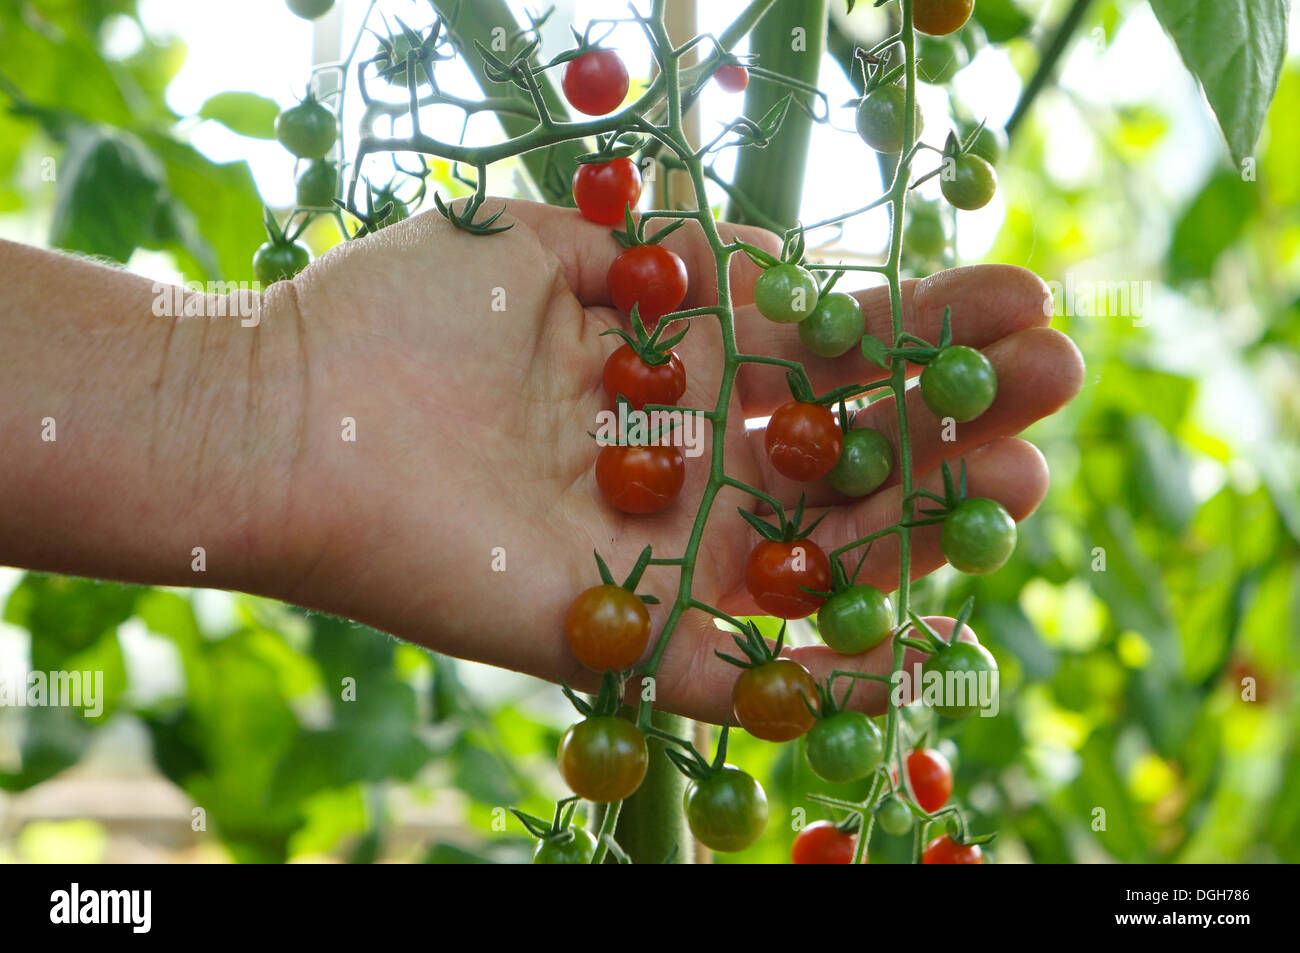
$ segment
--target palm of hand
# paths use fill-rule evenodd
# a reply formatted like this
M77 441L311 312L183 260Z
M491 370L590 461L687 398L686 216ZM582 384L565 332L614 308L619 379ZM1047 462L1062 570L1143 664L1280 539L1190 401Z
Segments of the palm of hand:
M435 214L422 215L331 254L297 280L306 368L304 441L301 472L321 475L294 495L294 517L319 559L288 599L348 616L448 653L590 688L596 679L570 656L563 635L563 614L576 593L599 582L591 550L597 549L620 581L646 544L661 558L682 555L708 478L707 423L705 456L688 459L686 487L670 509L648 517L624 517L601 500L593 478L597 413L609 407L601 387L601 368L618 339L599 333L626 320L608 306L603 274L618 250L606 229L583 222L576 212L512 201L515 229L486 239L458 232ZM1042 283L1016 268L959 276L966 286L936 291L976 298L992 284L1012 315L955 326L956 341L987 348L1001 375L1028 367L1030 398L1002 400L959 442L944 448L919 420L912 439L919 474L934 470L940 458L969 450L972 491L1001 499L1018 519L1033 509L1045 491L1046 472L1031 446L1005 438L1071 398L1081 375L1076 352L1064 337L1042 328ZM700 610L684 615L661 668L657 692L660 706L717 722L727 715L733 670L712 654L729 640ZM788 397L781 368L744 367L728 415L726 472L793 505L805 490L814 513L837 498L821 485L794 485L769 470L761 450L761 432L745 433L744 418L765 416ZM723 487L714 504L693 574L692 597L735 614L755 611L743 588L744 561L757 538L736 510L755 503L737 490ZM756 270L742 254L731 262L740 349L804 360L817 390L876 376L861 359L808 360L792 327L768 326L749 305ZM683 406L713 408L724 362L717 321L697 318L678 350L689 376ZM827 551L898 519L897 487L835 510L813 535ZM667 241L686 261L692 284L685 308L717 302L710 250L688 226ZM863 578L888 590L897 584L896 550L880 545L864 565ZM639 588L670 604L680 585L676 567L651 567ZM908 289L918 316L909 329L932 339L944 301L922 309L917 291ZM817 678L844 661L823 647L797 650ZM888 302L863 295L869 332L888 334ZM913 571L918 575L937 566L934 544L918 537ZM890 436L891 400L863 420ZM889 670L888 655L877 650L853 661L867 670ZM338 439L343 416L357 421L356 443ZM744 240L776 250L772 236L745 229ZM884 696L865 687L856 701L880 708ZM668 609L652 608L656 636Z

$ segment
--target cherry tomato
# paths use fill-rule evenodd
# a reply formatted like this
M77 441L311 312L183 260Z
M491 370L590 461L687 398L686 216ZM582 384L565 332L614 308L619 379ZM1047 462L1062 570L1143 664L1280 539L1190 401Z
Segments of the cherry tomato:
M920 32L934 36L944 36L952 33L964 26L971 16L974 6L974 0L916 0L914 7L914 26Z
M816 277L806 269L798 265L788 262L775 265L764 270L755 283L754 292L755 304L762 315L769 320L778 323L797 323L810 315L818 300L819 286Z
M905 89L897 85L886 85L878 87L867 94L859 104L856 115L856 128L863 141L877 151L888 154L899 153L903 149L905 129ZM916 137L920 136L923 123L923 117L918 102L914 108Z
M949 203L958 209L971 211L983 208L992 200L997 188L997 175L992 165L978 155L968 153L951 157L951 164L945 159L940 184L942 194Z
M920 388L923 401L939 418L950 417L959 422L968 422L978 417L991 406L997 391L997 379L995 370L984 355L973 348L960 345L953 345L942 349L925 367L921 373Z
M953 789L953 778L951 766L946 757L938 749L912 749L906 760L909 781L918 805L926 812L933 813L946 802Z
M970 498L958 504L944 519L940 536L941 548L947 561L960 571L970 574L988 574L1000 568L1014 551L1017 539L1017 528L1014 520L1000 503L987 498Z
M745 849L757 841L765 829L768 819L768 806L765 792L754 778L734 766L726 765L722 770L702 781L690 781L685 793L684 807L690 829L696 838L711 850L722 852L733 852Z
M914 818L911 812L901 799L895 796L890 796L877 807L876 817L881 827L887 833L895 835L903 835L911 832L914 822Z
M997 662L986 648L976 643L957 641L929 657L923 665L923 680L928 683L933 676L938 676L943 686L943 702L932 706L941 716L957 719L965 718L981 710L981 692L996 689L996 684L984 685L998 670Z
M792 659L780 658L747 669L737 678L732 691L733 712L740 726L759 739L774 742L790 741L806 733L816 720L808 705L817 705L818 694L816 683L806 668Z
M747 68L738 64L727 63L719 67L713 74L713 78L721 89L730 93L738 93L743 91L747 88L749 81L749 72Z
M788 478L804 482L816 480L826 476L838 461L843 445L842 432L832 412L822 405L792 400L778 408L772 415L768 423L765 436L765 447L774 468Z
M295 156L313 159L322 158L329 153L337 138L337 121L333 113L313 98L310 97L297 105L283 111L276 118L274 128L276 138Z
M565 64L562 76L562 87L568 101L576 110L587 115L597 116L611 113L622 104L629 90L629 75L620 57L615 51L597 49L570 60Z
M779 618L793 619L804 618L819 608L823 599L801 589L806 587L820 591L829 591L831 578L829 561L822 549L810 540L803 539L787 542L763 540L751 552L747 561L745 574L747 590L763 611Z
M832 822L823 820L808 825L797 834L792 846L791 860L793 864L852 864L857 839L855 834L839 830Z
M982 864L982 849L977 845L960 845L946 834L932 840L923 853L922 864Z
M831 783L849 783L864 778L879 765L883 755L883 740L880 730L873 721L861 712L846 710L826 718L819 719L808 732L805 748L805 754L810 767L820 778Z
M266 287L278 281L291 279L305 268L310 260L310 253L306 247L297 242L291 243L267 241L256 250L253 259L253 269L256 280Z
M566 617L566 636L570 649L582 664L596 671L623 670L635 663L644 651L650 636L650 616L645 604L634 594L619 586L607 584L587 589L577 597L568 610Z
M893 630L893 610L889 598L873 585L859 584L837 592L828 599L818 612L818 626L821 637L830 648L843 655L858 655L875 647L885 640Z
M685 393L686 381L684 366L675 353L671 353L667 363L653 366L646 364L632 347L624 345L613 352L605 363L602 376L604 391L611 403L616 403L618 394L622 394L634 409L641 409L648 404L675 405Z
M622 251L611 265L607 274L607 287L615 306L624 313L630 315L633 305L637 305L640 318L648 329L653 329L661 317L678 309L687 294L688 278L686 266L679 256L660 245L634 245Z
M536 864L591 864L597 845L596 837L583 828L574 827L569 829L573 836L566 840L561 836L542 838L534 849L531 863Z
M648 752L643 735L633 723L615 716L600 716L589 718L570 727L561 738L558 750L558 763L562 777L573 792L586 800L603 803L623 800L635 792L645 778L648 762Z
M1009 146L1008 137L1003 129L985 124L970 147L970 153L984 159L992 166L996 167L1003 159ZM961 130L963 141L977 127L976 123L963 124Z
M903 234L903 247L908 254L927 261L939 260L947 248L948 240L946 228L937 208L933 204L927 203L922 205L909 206L908 221Z
M332 208L338 182L336 167L326 159L317 159L310 163L299 176L296 182L296 200L298 208Z
M918 76L925 82L935 85L943 85L949 82L961 68L965 66L968 60L966 48L960 43L929 36L920 36L916 53Z
M573 178L573 196L582 215L592 222L609 225L624 223L627 206L635 208L639 200L642 186L639 168L630 158L620 157L601 163L579 164Z
M595 470L597 485L606 502L621 512L637 515L653 513L670 506L682 489L685 481L685 459L681 449L674 446L627 446L611 445L603 447L598 455Z
M869 428L853 429L844 434L842 448L838 459L826 477L827 483L838 492L851 497L865 496L880 487L890 474L893 462L893 450L888 440L880 431Z
M311 20L321 17L332 8L334 0L287 0L288 9L296 15L302 18Z
M833 292L821 297L811 313L798 326L799 337L804 346L813 353L826 358L834 358L846 353L861 341L864 331L864 319L862 310L853 296L845 293Z

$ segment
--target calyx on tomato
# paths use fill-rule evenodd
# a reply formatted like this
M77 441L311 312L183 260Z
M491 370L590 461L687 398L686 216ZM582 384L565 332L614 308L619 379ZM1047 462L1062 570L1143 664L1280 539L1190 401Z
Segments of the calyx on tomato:
M539 856L548 850L558 855L568 854L584 854L588 843L592 840L591 835L582 828L575 828L572 823L580 797L573 795L557 801L553 817L549 822L514 808L509 809L530 834L539 841L534 856L534 862L574 862L559 860L539 860Z
M755 514L743 508L737 508L740 514L764 539L774 542L791 542L808 537L826 515L825 513L805 527L801 527L806 503L806 496L802 493L791 518L787 519L783 507L777 510L777 525L764 520ZM816 592L823 598L830 594L825 592Z
M653 331L648 331L640 316L638 307L634 305L630 316L633 333L631 334L619 327L607 329L602 335L616 335L630 348L635 352L642 362L651 367L661 366L670 362L673 348L682 341L689 329L689 322L678 332L665 339L659 340L668 322L658 322Z

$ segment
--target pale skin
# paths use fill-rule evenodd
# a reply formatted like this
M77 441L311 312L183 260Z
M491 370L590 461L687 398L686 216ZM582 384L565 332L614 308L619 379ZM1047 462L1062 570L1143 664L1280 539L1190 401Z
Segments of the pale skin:
M599 333L628 320L610 307L603 277L618 248L606 228L583 221L576 211L511 201L506 218L516 227L493 238L465 235L431 212L325 254L296 279L266 290L257 327L242 327L239 318L154 317L154 285L147 279L46 251L0 242L0 353L6 356L0 407L0 564L151 584L216 587L252 592L344 616L445 653L591 689L598 679L571 658L563 633L564 610L580 591L599 582L593 548L621 580L647 543L661 558L681 555L707 475L708 455L687 460L687 486L671 509L647 517L621 516L601 500L593 477L595 415L607 407L600 370L619 340ZM912 391L907 400L919 483L937 490L941 460L967 463L970 494L998 499L1018 521L1032 513L1047 493L1048 469L1039 451L1014 435L1069 402L1083 382L1083 361L1068 337L1048 328L1050 295L1039 278L1020 268L992 265L948 271L904 286L905 328L935 341L944 305L953 307L953 341L982 349L996 368L1000 391L991 409L943 442L939 422ZM896 479L862 501L843 501L821 484L794 484L768 468L760 430L744 431L743 418L762 418L790 397L781 368L748 366L741 370L729 420L727 472L791 505L806 491L811 517L839 502L811 537L828 551L897 521L900 499ZM692 609L683 616L658 674L656 706L718 724L728 717L735 669L713 655L735 648L706 614ZM758 538L736 509L766 510L742 492L725 488L716 501L696 566L693 596L735 616L757 611L744 588L743 562ZM817 392L883 375L859 356L819 359L802 349L795 327L766 322L751 304L756 266L737 254L731 274L740 349L804 362ZM698 318L678 351L688 371L685 406L713 407L722 363L716 319ZM666 241L686 261L692 284L684 309L715 302L711 252L693 223ZM836 667L887 674L891 650L884 646L849 661L820 646L792 650L820 681ZM897 585L897 546L889 538L874 546L860 577L890 593ZM941 566L937 527L913 532L913 577ZM889 338L889 300L882 289L861 293L869 333ZM677 592L678 569L652 566L639 588L669 604ZM887 399L858 418L896 442L896 410ZM861 682L854 703L877 714L886 708L884 686ZM779 250L767 232L723 226L723 236ZM193 571L194 547L204 548L206 572ZM345 417L355 421L356 441L344 440ZM668 610L652 607L655 636ZM503 551L506 571L493 571L494 554Z

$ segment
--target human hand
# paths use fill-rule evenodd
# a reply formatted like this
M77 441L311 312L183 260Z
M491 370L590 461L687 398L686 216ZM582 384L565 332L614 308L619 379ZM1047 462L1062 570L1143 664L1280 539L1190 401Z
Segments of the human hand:
M269 595L352 618L443 652L590 689L598 680L571 656L564 635L564 612L577 593L599 582L591 551L596 548L620 579L648 543L658 557L680 556L707 480L709 457L688 459L685 490L667 511L643 517L621 515L602 501L593 477L597 412L607 409L600 370L618 341L599 332L628 323L609 303L604 274L619 249L606 228L586 222L576 212L512 200L505 217L516 226L502 235L478 238L456 230L437 214L424 214L331 252L294 280L294 295L277 295L267 321L294 321L299 329L300 379L282 381L283 401L301 415L300 440L285 449L291 484L282 515L284 572L258 587ZM917 485L938 489L940 462L964 458L971 494L998 499L1018 521L1033 512L1048 488L1047 466L1035 447L1012 436L1071 400L1082 382L1082 360L1070 339L1048 328L1050 294L1039 278L1020 268L992 265L950 270L903 286L905 329L933 342L945 306L952 306L953 342L983 349L998 373L999 391L993 406L946 443L915 389L907 395ZM791 506L807 492L810 519L839 502L812 536L827 551L896 522L901 499L896 477L863 501L844 501L822 484L794 484L769 468L760 430L746 431L743 420L764 417L789 396L781 367L746 365L741 369L728 423L726 471ZM682 617L657 675L657 707L718 723L728 717L734 669L713 655L731 641L704 613L691 609ZM759 612L744 588L743 566L757 538L736 510L760 508L745 493L724 487L715 503L694 573L693 597L736 616ZM803 361L817 392L884 375L855 352L833 361L813 357L799 344L795 327L766 322L751 304L757 267L737 253L730 270L740 350ZM723 364L720 332L713 318L697 318L678 349L689 379L682 406L713 407ZM717 303L712 255L695 222L666 239L686 263L692 284L683 309ZM849 660L820 645L791 651L820 680L837 666L888 674L891 650L887 645ZM891 536L874 545L860 577L887 592L897 587L897 543ZM937 526L913 531L912 572L918 578L942 565ZM869 334L891 338L888 296L883 288L859 294ZM651 567L639 588L669 603L679 587L676 567ZM859 415L857 426L874 426L897 444L894 402L886 398ZM885 687L860 681L853 702L871 712L885 710ZM776 239L760 230L722 227L722 233L776 251ZM356 442L341 439L341 420L356 420ZM656 636L668 609L650 608ZM505 553L505 572L492 569L497 551ZM952 620L933 620L941 633L951 632Z

